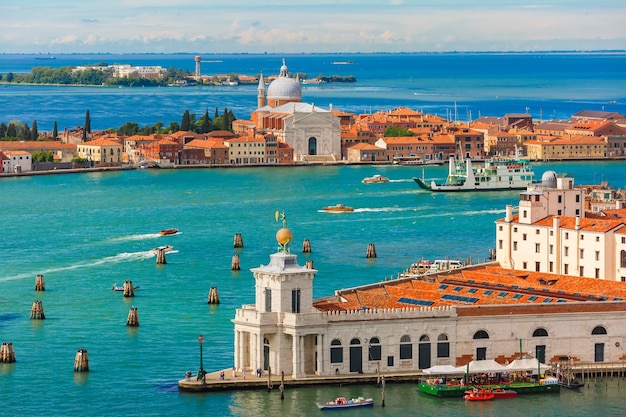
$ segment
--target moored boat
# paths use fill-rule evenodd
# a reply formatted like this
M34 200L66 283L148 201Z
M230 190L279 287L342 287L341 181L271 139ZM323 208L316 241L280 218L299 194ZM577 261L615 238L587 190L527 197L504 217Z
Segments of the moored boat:
M490 191L524 189L533 182L534 172L528 161L520 158L494 158L474 163L470 159L462 161L455 161L454 157L450 157L448 175L445 183L437 183L433 180L429 183L422 179L416 177L412 178L422 190L436 192Z
M492 391L495 399L508 398L514 398L518 395L516 391L508 389L498 388L493 390Z
M355 210L351 207L346 206L342 204L337 204L334 206L328 206L323 209L324 211L331 212L351 212Z
M389 178L379 174L372 175L374 176L364 178L362 181L364 183L384 183L389 182Z
M339 397L334 400L324 403L316 403L320 410L328 410L350 408L365 407L374 405L374 400L371 398L367 398L361 397L349 399L349 400L344 397Z
M168 228L160 231L159 234L163 236L166 235L172 235L178 233L178 229L174 228Z
M464 396L464 399L470 401L485 401L494 400L495 396L492 390L486 389L488 390L483 389L477 390L479 389L475 389L467 392Z

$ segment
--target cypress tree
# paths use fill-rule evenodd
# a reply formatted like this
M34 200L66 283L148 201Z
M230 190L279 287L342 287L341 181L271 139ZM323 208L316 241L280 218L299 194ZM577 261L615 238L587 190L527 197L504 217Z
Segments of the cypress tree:
M52 139L56 141L58 138L58 132L57 123L55 120L53 126Z
M219 116L219 112L217 107L216 105L214 116L214 120L218 118Z
M211 121L208 114L208 108L207 108L204 115L203 116L201 126L201 133L208 133L211 129Z
M0 138L6 137L7 133L7 125L3 122L1 123L0 124Z
M191 129L191 123L189 110L187 108L184 113L181 121L180 130L183 131L190 131Z
M85 120L82 137L83 142L87 141L87 134L91 131L90 126L90 113L88 109L86 112Z
M228 131L229 129L229 121L228 112L226 108L224 108L224 111L222 119L223 126L223 130Z
M36 120L34 120L32 125L31 134L31 140L35 141L38 140L39 136L38 130L37 128L37 124Z

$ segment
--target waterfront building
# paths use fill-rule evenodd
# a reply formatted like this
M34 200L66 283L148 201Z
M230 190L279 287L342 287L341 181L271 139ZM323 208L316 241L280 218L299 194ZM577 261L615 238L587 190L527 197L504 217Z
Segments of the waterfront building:
M603 137L580 135L575 136L571 135L560 137L546 137L538 136L537 140L526 141L527 155L529 159L536 160L599 159L607 157L607 139Z
M8 151L4 152L2 156L3 162L3 172L11 173L15 172L16 173L27 172L32 170L32 158L30 153L25 151L15 150L17 151ZM4 160L8 161L5 168Z
M237 309L234 318L234 366L238 371L261 369L279 375L283 372L296 380L310 376L409 371L414 372L436 365L464 365L472 360L494 359L502 363L530 354L545 362L558 362L563 356L582 363L618 362L626 359L622 344L626 332L626 284L567 275L563 272L552 273L528 271L502 266L496 263L465 267L437 274L415 275L405 274L393 279L341 290L320 299L313 299L313 286L317 271L298 264L297 256L290 253L287 242L293 241L292 232L284 227L275 235L280 248L270 256L270 263L251 269L255 282L254 304L246 304ZM559 203L558 196L529 193L545 203ZM512 216L507 212L507 218L496 223L498 238ZM583 234L592 244L599 233L592 227ZM521 218L540 217L534 210ZM560 205L569 214L568 203ZM626 243L622 243L622 251L626 254Z
M265 156L266 152L265 147L265 141L263 137L256 136L254 137L238 137L225 140L224 143L228 148L229 154L229 163L233 165L262 164L266 164Z
M530 185L526 191L520 193L519 213L514 215L512 206L507 206L505 218L496 221L496 259L504 268L525 271L577 276L609 281L626 281L626 223L622 217L612 217L600 218L596 216L587 218L585 212L585 188L574 188L574 180L570 178L559 178L552 170L543 174L542 182Z
M78 156L84 158L97 164L118 165L122 163L122 150L123 146L121 142L114 137L103 136L96 139L77 145Z
M71 162L77 155L77 146L72 144L64 143L60 141L0 141L0 151L24 151L32 155L33 152L39 151L50 152L53 154L55 162Z
M195 159L195 163L202 164L229 164L229 148L222 139L195 139L185 145L183 151L184 159L189 161L188 164L193 164L191 154ZM196 153L190 154L187 153L193 151L201 151L201 154Z
M366 143L358 143L347 148L347 152L346 156L348 162L388 162L389 160L388 152L386 149Z
M290 77L288 68L283 60L279 76L271 82L266 89L264 76L259 77L257 100L257 109L251 114L251 120L237 120L233 122L233 129L241 134L245 132L247 137L254 137L258 134L272 134L280 142L285 143L294 150L294 160L299 161L336 161L341 159L341 135L340 120L332 113L332 109L328 110L312 104L302 102L302 91L299 79Z

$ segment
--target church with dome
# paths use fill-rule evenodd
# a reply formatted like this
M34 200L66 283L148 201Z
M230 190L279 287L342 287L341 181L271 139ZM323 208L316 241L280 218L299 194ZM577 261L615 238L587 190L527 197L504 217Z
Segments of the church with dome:
M251 114L251 120L246 121L238 120L233 123L233 129L252 137L261 135L274 138L278 143L284 143L293 149L294 161L301 162L333 162L341 159L341 140L340 119L332 114L332 110L302 102L302 88L298 77L292 78L284 59L279 74L266 88L265 80L262 74L259 78L257 93L257 109Z

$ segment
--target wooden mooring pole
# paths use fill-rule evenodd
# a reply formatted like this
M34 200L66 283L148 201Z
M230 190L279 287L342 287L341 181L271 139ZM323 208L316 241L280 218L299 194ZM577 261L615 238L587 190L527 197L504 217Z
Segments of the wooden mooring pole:
M235 271L236 270L240 270L240 261L239 256L238 254L234 254L232 258L231 265L231 270Z
M44 276L41 274L37 274L36 277L35 291L45 291L45 289Z
M369 244L368 245L366 254L366 258L377 258L375 246L373 243L371 243Z
M42 304L42 302L38 300L37 300L35 301L34 301L32 306L30 318L36 320L41 320L45 319L45 316Z
M123 289L123 296L126 297L134 297L134 290L133 286L132 281L128 280L124 282Z
M137 307L131 306L129 312L126 325L130 327L138 327L139 325L138 314Z
M13 347L13 344L10 342L3 342L1 347L0 350L0 363L13 363L17 360L15 360L15 355Z
M165 253L167 251L163 248L158 248L157 251L156 263L159 264L167 264Z
M76 354L75 358L74 367L74 371L77 372L85 372L89 371L88 354L86 349L79 349Z
M306 260L306 264L305 265L307 269L314 269L314 264L313 260Z
M218 294L217 287L213 286L210 289L208 297L208 304L220 304L219 296Z
M310 241L309 239L305 239L303 243L302 253L311 253L311 246Z
M241 233L236 233L234 236L234 248L242 248L244 247L242 235Z

